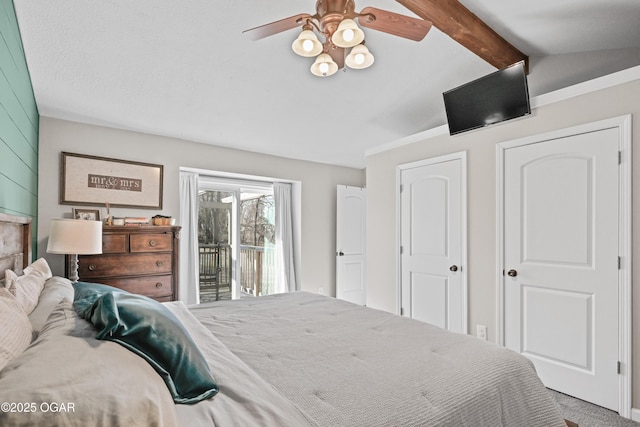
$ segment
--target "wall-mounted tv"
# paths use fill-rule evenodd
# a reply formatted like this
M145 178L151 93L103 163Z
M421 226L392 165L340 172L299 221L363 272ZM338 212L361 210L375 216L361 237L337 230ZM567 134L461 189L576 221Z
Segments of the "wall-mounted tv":
M531 114L526 74L523 61L515 64L443 93L445 107L449 129L451 135L487 126Z

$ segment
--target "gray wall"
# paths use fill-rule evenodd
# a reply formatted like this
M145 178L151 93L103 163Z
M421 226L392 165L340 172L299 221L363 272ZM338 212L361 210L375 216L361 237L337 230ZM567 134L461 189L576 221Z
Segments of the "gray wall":
M38 136L39 116L34 97L12 1L2 1L0 5L0 211L12 215L30 217L34 219L34 229L36 225L38 189Z
M639 65L640 65L640 49L633 48L614 49L537 57L530 57L530 72L528 79L530 96L535 96L548 93L562 88Z
M179 219L179 168L184 167L245 174L300 181L302 193L302 257L301 288L315 293L322 286L327 294L335 295L335 229L336 187L340 184L364 186L364 170L354 169L296 160L218 147L175 139L42 117L40 125L39 203L38 220L41 226L38 235L40 247L39 255L47 258L55 274L64 275L64 263L62 255L47 255L45 251L49 230L49 223L52 218L70 217L73 206L59 204L60 155L61 151L164 165L164 202L162 211L113 208L110 212L116 216L141 216L150 217L156 214L169 215Z
M547 105L534 110L532 115L527 118L452 137L447 134L443 134L385 151L369 155L367 159L367 219L368 223L367 246L367 305L395 313L397 302L396 236L396 167L401 164L460 151L467 151L468 173L468 283L469 331L475 331L475 324L489 325L489 339L495 342L496 308L496 180L495 149L497 143L627 114L633 114L633 141L640 141L640 79L631 82ZM636 272L633 284L633 311L638 312L640 305L640 257L640 173L633 176L633 268ZM635 316L633 323L633 370L634 408L640 408L640 316ZM640 151L634 147L632 169L637 171L640 164ZM640 75L640 68L636 67L636 76Z

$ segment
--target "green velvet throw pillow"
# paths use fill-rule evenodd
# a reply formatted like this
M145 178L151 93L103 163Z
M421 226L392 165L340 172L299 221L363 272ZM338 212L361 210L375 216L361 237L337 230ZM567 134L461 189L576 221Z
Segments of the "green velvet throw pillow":
M159 302L145 296L134 294L104 285L76 282L75 287L74 306L79 315L92 323L98 331L96 338L116 342L143 358L155 369L165 382L175 403L192 404L210 398L218 392L218 387L209 370L206 360L178 318Z
M76 312L86 311L89 307L93 305L98 298L108 293L128 293L128 292L118 288L102 284L83 282L78 281L78 282L73 283L74 293L74 302L73 304Z

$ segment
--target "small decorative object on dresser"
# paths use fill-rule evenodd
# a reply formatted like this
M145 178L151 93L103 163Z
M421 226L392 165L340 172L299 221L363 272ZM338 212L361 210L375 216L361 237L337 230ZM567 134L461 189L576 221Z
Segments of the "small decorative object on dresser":
M91 209L73 208L73 218L80 220L89 220L100 221L100 209Z
M159 226L160 225L174 225L175 223L175 219L169 216L158 215L154 215L156 216L152 217L152 221L153 225Z
M99 255L80 256L80 268L79 275L84 281L105 284L150 297L162 302L177 300L179 247L178 240L181 226L157 226L141 225L135 226L103 226L103 254Z

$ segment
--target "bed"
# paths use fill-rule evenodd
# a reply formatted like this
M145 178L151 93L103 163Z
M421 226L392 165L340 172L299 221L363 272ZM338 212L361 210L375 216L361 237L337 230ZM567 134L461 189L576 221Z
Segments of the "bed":
M315 294L300 292L190 306L177 302L157 304L186 331L186 338L197 348L217 388L200 400L177 404L170 384L153 363L118 342L99 338L101 326L81 316L79 293L67 279L53 276L45 279L36 304L28 316L28 328L22 315L6 316L14 301L0 288L0 314L4 323L20 316L32 336L26 346L8 359L0 371L0 426L295 426L566 426L553 399L539 380L530 361L506 349L466 335L451 333L427 324ZM9 266L9 279L31 276L34 270L46 270L41 259L29 264L29 238L23 220L0 214L0 265ZM158 334L145 345L163 344L165 338ZM3 346L14 336L1 332ZM15 240L15 236L21 236L22 246L5 242ZM135 298L111 293L107 297Z

